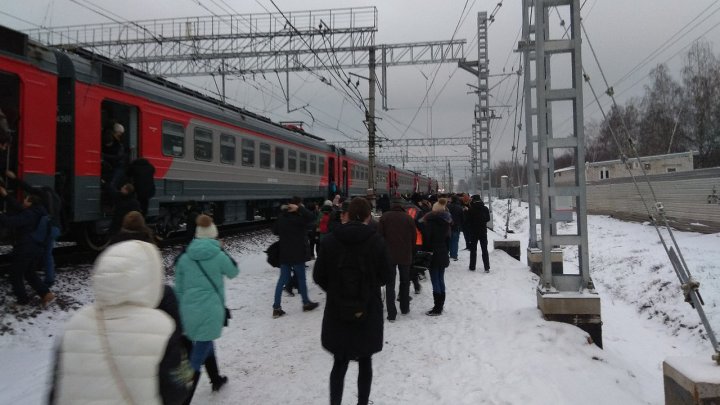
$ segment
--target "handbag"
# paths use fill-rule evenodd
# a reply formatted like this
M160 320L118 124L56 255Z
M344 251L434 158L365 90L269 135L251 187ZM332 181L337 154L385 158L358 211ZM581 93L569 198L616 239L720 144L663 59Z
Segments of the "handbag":
M280 244L278 240L269 246L266 250L267 258L267 262L273 267L280 267Z
M215 284L210 278L206 272L204 268L199 261L195 260L194 260L197 264L203 273L204 275L211 284L218 295L220 297L222 297L219 292L219 290ZM224 306L225 312L225 316L223 324L223 326L227 327L229 323L228 320L232 318L232 316L230 310L227 306Z

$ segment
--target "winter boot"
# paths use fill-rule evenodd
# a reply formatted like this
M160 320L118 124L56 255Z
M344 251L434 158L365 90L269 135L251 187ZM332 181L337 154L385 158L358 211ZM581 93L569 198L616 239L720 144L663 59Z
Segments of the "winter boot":
M433 293L434 305L432 309L426 312L426 315L431 316L436 316L440 315L442 310L440 306L440 298L441 294L437 293Z
M207 358L204 364L206 370L208 374L212 387L213 392L219 391L223 385L227 383L228 379L226 376L221 376L219 373L216 358L213 354Z
M439 304L437 308L438 315L439 314L441 314L443 312L445 299L446 295L445 293L440 293L439 296Z
M200 377L200 372L196 371L193 376L193 384L191 388L187 398L183 404L184 405L190 405Z

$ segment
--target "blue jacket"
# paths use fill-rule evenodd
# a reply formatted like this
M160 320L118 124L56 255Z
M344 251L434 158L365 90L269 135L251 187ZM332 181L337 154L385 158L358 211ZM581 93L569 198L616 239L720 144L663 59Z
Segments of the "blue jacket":
M240 272L234 260L221 249L219 241L205 238L195 238L189 245L186 250L178 259L175 266L175 292L177 296L184 333L191 341L211 341L220 337L225 318L224 276L232 279Z
M11 215L5 214L0 214L0 227L8 227L13 228L16 239L14 246L14 253L40 254L43 250L45 246L40 245L33 240L30 235L36 228L42 216L48 213L41 204L36 204L28 208L23 208L14 198L6 197L5 200L16 213Z

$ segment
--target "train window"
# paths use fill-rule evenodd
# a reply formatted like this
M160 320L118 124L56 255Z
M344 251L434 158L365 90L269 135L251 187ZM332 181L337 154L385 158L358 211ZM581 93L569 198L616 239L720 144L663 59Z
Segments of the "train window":
M260 149L259 147L260 155L259 162L261 168L265 168L267 169L271 168L271 148L269 144L264 143L260 143Z
M289 150L288 153L288 171L292 172L296 172L297 168L297 152L294 150Z
M242 139L242 166L255 166L255 141L250 139Z
M277 147L275 149L275 169L280 170L284 170L285 152L283 148Z
M167 156L180 157L184 157L184 145L185 129L182 124L166 121L164 120L162 130L162 148L163 154Z
M212 150L213 142L212 131L204 128L198 127L194 129L194 155L196 160L207 161L212 161Z
M221 163L230 164L234 164L235 162L236 140L234 136L226 134L221 134L220 141L220 159Z
M309 158L310 163L309 166L310 170L310 174L314 174L313 175L317 173L317 156L315 155L310 155Z
M325 171L325 158L321 156L320 158L319 156L319 168L318 172L320 175L324 175Z
M305 153L300 153L299 166L299 172L302 173L307 173L307 154Z

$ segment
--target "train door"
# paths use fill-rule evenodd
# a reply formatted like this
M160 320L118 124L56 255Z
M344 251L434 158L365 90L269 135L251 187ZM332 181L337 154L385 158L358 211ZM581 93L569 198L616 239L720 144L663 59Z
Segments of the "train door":
M328 157L328 196L331 201L337 193L338 181L336 177L336 157Z
M106 184L110 184L115 190L119 189L124 181L124 172L129 162L138 157L138 108L134 106L106 100L102 102L101 109L102 130L101 137L103 157L102 164L102 178Z
M349 174L348 161L343 159L342 164L342 186L343 196L347 197L349 194Z
M17 75L8 73L0 72L0 142L6 142L6 144L0 144L0 163L3 179L5 176L5 170L11 170L17 173L19 137L16 135L19 134L20 90L20 80Z

